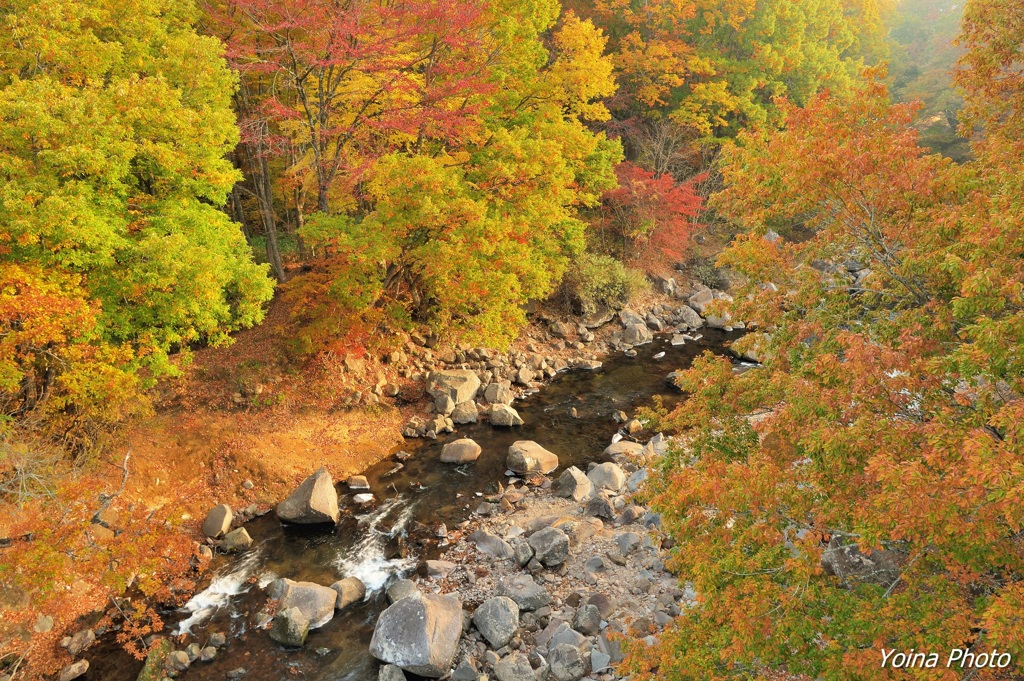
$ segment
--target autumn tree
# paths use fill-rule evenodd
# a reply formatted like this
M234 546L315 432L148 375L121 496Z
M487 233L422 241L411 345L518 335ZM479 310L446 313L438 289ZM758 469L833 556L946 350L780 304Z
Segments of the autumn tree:
M737 346L764 359L764 367L737 376L726 361L705 356L679 380L690 399L665 420L685 432L686 445L667 458L651 492L676 543L672 563L699 598L653 648L635 648L629 666L640 678L681 679L763 678L780 673L830 679L912 678L916 673L883 667L881 649L947 651L956 648L1024 655L1021 529L1024 525L1021 422L1024 371L1016 352L1021 343L1021 230L1024 220L1019 153L1003 153L1002 132L1015 141L1021 99L996 74L1012 75L1021 37L992 2L967 4L965 72L969 109L994 135L978 147L979 161L959 167L918 147L913 104L892 105L874 78L845 101L818 95L804 107L784 103L785 127L775 134L745 133L723 159L726 188L714 201L719 210L750 229L720 259L748 278L731 312L757 328ZM968 672L943 662L926 677L959 680ZM978 670L975 679L1000 678L998 670ZM784 236L765 238L768 227Z
M622 87L613 105L620 118L667 117L697 136L733 135L742 127L778 121L772 99L781 95L802 103L824 87L837 93L848 90L866 58L871 63L884 54L882 17L889 4L878 0L735 0L723 3L717 0L656 0L640 4L616 0L598 0L593 3L581 3L577 9L607 31Z
M493 3L479 19L483 28L472 46L473 61L486 66L473 90L465 93L448 126L464 134L447 136L436 120L407 145L367 161L359 196L363 207L353 204L348 211L310 215L303 237L328 249L322 272L295 286L312 325L324 317L375 324L384 315L397 324L427 323L439 332L481 342L504 344L512 340L524 321L523 302L548 295L557 286L571 254L583 249L585 224L578 214L580 207L596 206L602 192L614 186L613 164L621 158L620 145L588 130L585 121L607 119L608 112L598 100L614 91L611 65L603 55L604 37L591 24L567 13L559 22L560 5L549 0L531 3Z
M680 184L667 174L658 175L630 162L622 162L616 170L619 186L605 193L603 200L604 225L621 245L622 255L627 258L638 256L642 248L648 250L652 247L675 259L681 258L688 242L703 201L696 187L705 176L696 176Z
M35 412L61 420L60 432L69 437L88 416L115 418L141 404L134 395L140 368L151 378L174 371L169 355L194 343L227 341L229 331L258 322L271 291L264 269L253 264L238 228L219 209L237 176L224 157L238 137L229 101L235 84L216 42L193 31L194 9L189 2L37 2L27 0L6 4L0 13L4 28L0 42L0 267L0 395L5 425Z

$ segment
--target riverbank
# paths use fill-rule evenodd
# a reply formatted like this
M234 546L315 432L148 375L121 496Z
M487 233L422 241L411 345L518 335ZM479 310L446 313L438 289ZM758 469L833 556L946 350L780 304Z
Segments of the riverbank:
M404 357L363 358L363 364L343 357L345 388L321 394L334 405L326 410L292 398L286 381L278 381L272 390L255 382L239 404L239 394L226 395L207 386L206 392L195 392L186 381L163 404L171 406L155 417L176 433L175 437L135 443L129 489L149 503L177 504L183 529L197 530L208 509L216 503L230 503L235 510L235 526L267 511L312 469L325 464L337 479L344 479L394 450L401 426L414 416L426 419L437 416L436 400L424 401L427 373L462 366L468 370L493 371L490 383L508 382L515 398L534 392L562 368L557 363L597 362L602 353L630 350L622 338L631 326L640 341L653 329L670 329L675 319L691 310L680 297L650 296L648 311L640 307L613 317L597 328L587 329L539 314L520 343L493 368L480 367L480 349L444 349L432 344L430 338L409 338ZM182 494L183 485L200 477L210 481L203 493ZM538 354L543 362L530 380L517 380L524 365L531 370ZM478 415L483 422L489 417L487 400L481 400ZM343 406L353 395L353 391L361 393L361 406ZM132 488L133 479L151 478L155 483ZM216 370L199 360L196 369L209 373ZM365 445L353 445L352 434L362 434ZM177 481L169 462L177 462ZM256 400L276 394L286 398ZM281 435L282 428L292 429L287 436ZM171 448L175 456L162 456ZM182 412L189 405L195 413ZM636 328L642 321L647 331Z

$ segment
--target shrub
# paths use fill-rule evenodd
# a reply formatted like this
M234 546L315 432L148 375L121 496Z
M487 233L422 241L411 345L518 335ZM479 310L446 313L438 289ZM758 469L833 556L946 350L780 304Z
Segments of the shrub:
M587 314L592 313L603 307L618 309L626 305L629 300L647 288L649 284L642 273L627 268L618 260L610 256L585 252L575 262L563 282L563 294L566 300L578 313Z

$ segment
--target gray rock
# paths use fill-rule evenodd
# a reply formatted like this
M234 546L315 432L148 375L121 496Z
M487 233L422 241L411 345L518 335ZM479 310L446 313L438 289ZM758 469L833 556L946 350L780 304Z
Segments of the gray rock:
M468 370L448 370L431 372L426 387L427 392L435 399L443 395L448 396L452 401L454 405L473 399L480 386L480 379L474 371Z
M323 467L310 476L287 498L278 505L275 510L277 515L282 521L299 524L337 523L339 517L338 498L330 473Z
M452 674L451 681L478 681L480 678L480 674L472 658L466 657L457 667Z
M392 604L410 595L418 594L419 590L415 583L408 579L399 579L387 589L386 594L390 604Z
M594 636L600 632L601 614L596 605L589 604L581 604L576 613L573 622L573 628L585 635L590 636Z
M210 634L208 642L210 646L217 648L223 647L226 643L226 637L224 633L220 632L215 632Z
M549 327L552 336L563 339L569 337L574 334L575 329L572 324L564 321L559 321L554 323Z
M310 582L293 582L287 586L280 600L279 609L284 610L294 608L298 609L307 621L309 630L321 627L333 618L336 604L338 600L338 593L335 589Z
M337 599L335 605L335 609L340 610L345 608L354 603L363 599L366 594L366 586L362 581L355 577L350 576L336 582L329 587L337 593Z
M583 500L590 496L593 489L592 481L578 468L574 466L565 470L557 480L556 489L557 496L561 497L570 498L578 502Z
M366 477L362 475L356 475L350 477L346 482L348 489L354 491L363 491L371 489L369 483Z
M406 676L400 667L388 664L381 667L378 674L378 681L406 681Z
M513 443L509 448L509 452L506 461L506 467L516 473L523 474L535 472L547 474L558 468L558 457L553 453L545 449L533 441L520 440Z
M457 566L454 562L442 560L427 560L425 563L428 576L442 579L447 577Z
M833 575L850 584L862 582L889 587L899 576L903 565L907 558L907 554L901 551L884 548L874 550L869 554L862 553L855 542L845 540L839 536L833 536L822 556L821 563L826 572Z
M552 650L557 647L563 645L568 645L576 647L582 646L585 641L585 637L579 632L573 629L566 623L561 623L551 637L548 643L548 651Z
M556 681L579 681L586 673L586 665L579 648L571 645L559 645L550 651L548 660L551 674Z
M677 309L677 313L680 320L680 324L684 325L692 330L698 329L704 326L704 321L697 312L688 306L683 306Z
M651 342L653 340L653 336L650 330L645 323L628 326L623 332L622 337L622 343L632 346L641 345Z
M626 480L626 476L621 467L614 463L606 462L597 465L587 473L587 477L596 489L617 492L622 489Z
M273 640L286 647L300 647L304 644L310 628L310 624L308 619L298 607L291 607L280 610L275 616L270 632L270 636Z
M631 493L638 491L643 483L647 480L649 474L646 469L639 469L630 475L626 482L626 490Z
M625 308L619 311L618 315L623 327L627 328L631 326L640 324L641 325L645 324L645 319L639 314L628 308Z
M530 382L534 380L535 375L533 370L526 366L522 366L515 374L515 382L520 385L527 386Z
M615 541L621 553L625 556L627 556L635 550L641 543L641 536L634 532L625 532L616 536Z
M586 329L593 329L602 326L615 318L615 312L610 308L606 306L602 306L595 310L585 314L581 322Z
M620 662L624 659L624 654L622 648L622 644L620 640L612 640L604 632L597 637L597 646L598 650L608 656L611 664L616 664Z
M599 556L594 556L587 560L584 565L584 569L589 572L597 572L605 569L605 564L603 559Z
M89 668L89 661L83 659L66 666L62 670L59 676L59 681L71 681L80 677L86 674Z
M610 665L610 656L598 650L593 650L591 653L591 667L593 672L596 673L607 669Z
M217 653L217 648L211 645L212 646L207 646L200 651L199 658L201 662L210 662L216 657Z
M569 538L560 528L548 527L537 532L530 536L528 540L529 544L534 551L534 557L543 565L547 567L555 567L561 565L567 560L569 552Z
M183 651L172 651L167 656L165 660L165 669L173 673L178 673L188 668L192 661L187 653Z
M461 602L453 595L414 594L396 602L382 612L377 621L370 644L370 654L385 663L392 664L412 673L431 678L437 678L449 673L463 629Z
M490 412L490 421L493 426L506 427L511 427L520 426L524 424L523 420L515 409L508 405L499 403L492 405Z
M507 596L516 602L521 611L532 611L537 610L551 603L551 597L547 590L537 584L530 575L518 575L511 578L500 580L496 589L496 594Z
M629 525L638 522L646 515L647 511L644 507L637 505L632 505L625 508L618 520L624 525Z
M603 493L598 493L591 497L587 502L584 508L584 512L587 516L603 518L609 520L613 520L616 516L615 510L609 498Z
M513 558L520 567L525 566L534 556L533 550L526 539L518 535L507 542L513 551Z
M517 651L501 659L494 667L494 673L498 681L536 681L536 676L527 656L522 653Z
M520 610L516 602L506 596L497 596L486 600L474 612L472 620L475 626L494 649L499 649L508 645L518 629Z
M193 642L186 647L184 652L185 652L189 659L190 663L195 661L199 656L201 652L201 648L198 644Z
M231 508L226 504L220 504L212 509L208 514L202 526L203 533L208 537L216 539L225 535L230 529L233 518L233 514Z
M272 581L267 587L267 594L270 599L280 599L288 589L289 585L294 584L294 580L286 578L279 578Z
M464 402L457 404L451 415L452 421L456 424L465 424L476 423L479 418L479 411L475 401L469 400Z
M443 394L436 397L434 403L434 409L437 414L448 416L452 414L455 408L456 404L448 394Z
M643 446L638 443L625 440L621 440L608 446L604 451L604 456L618 460L624 459L627 460L634 459L640 456L643 451Z
M482 553L499 558L506 559L514 558L515 553L511 545L501 538L483 529L479 529L471 535L470 539L475 542L477 547Z
M252 544L252 540L244 526L233 530L223 537L221 548L225 553L232 553L248 549Z
M459 464L471 462L477 460L482 452L482 448L474 440L467 438L462 438L448 443L443 446L440 456L440 461L444 463L454 463Z
M95 632L91 629L86 629L78 632L72 636L70 642L66 647L69 653L73 656L77 656L95 642L96 638Z
M489 384L484 391L484 399L491 404L504 404L509 405L513 402L514 394L509 381L501 381Z

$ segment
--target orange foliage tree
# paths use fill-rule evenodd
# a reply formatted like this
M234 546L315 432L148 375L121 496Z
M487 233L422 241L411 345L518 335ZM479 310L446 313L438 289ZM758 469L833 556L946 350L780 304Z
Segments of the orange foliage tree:
M747 277L732 313L758 327L740 344L756 349L765 366L737 376L726 361L705 356L679 380L691 399L664 419L687 434L687 445L667 458L651 492L677 545L671 563L698 593L698 600L652 648L637 646L628 663L638 679L762 678L781 673L828 679L963 678L969 670L945 663L951 649L1024 655L1024 549L1020 540L1024 529L1024 369L1018 349L1024 339L1024 205L1020 154L1006 154L1000 136L1019 131L1021 91L1005 97L988 66L1012 69L1006 58L979 53L1005 48L988 1L968 7L966 88L970 109L994 136L977 148L978 161L962 167L925 153L917 144L912 105L892 105L874 73L849 102L819 95L802 108L784 102L785 129L771 135L747 134L724 157L726 188L713 202L724 214L750 228L719 260ZM938 652L937 668L913 672L883 665L883 650ZM998 668L974 671L976 680L1001 678ZM769 227L784 235L779 240L762 237ZM786 239L791 230L810 238Z

